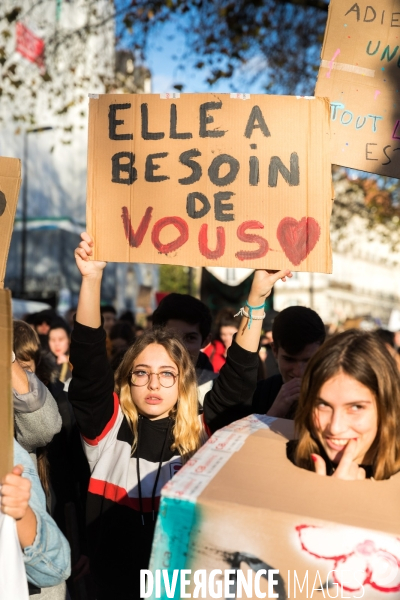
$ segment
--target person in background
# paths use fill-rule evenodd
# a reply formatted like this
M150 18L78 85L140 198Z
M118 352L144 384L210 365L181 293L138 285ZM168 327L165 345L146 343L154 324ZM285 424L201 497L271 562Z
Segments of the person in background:
M140 325L136 325L135 328L135 334L136 338L142 336L144 332L144 328Z
M109 340L111 347L111 366L114 371L117 369L125 353L134 342L135 338L131 325L127 322L117 321L110 331Z
M49 390L37 377L34 372L36 368L35 360L40 360L39 342L37 333L26 323L19 321L14 321L14 338L13 343L14 353L12 365L12 379L15 438L25 450L29 452L33 461L38 468L44 487L47 487L47 460L42 451L52 440L55 435L60 431L62 423L57 404ZM38 448L41 456L37 457Z
M52 500L50 492L50 482L46 448L56 434L61 430L61 418L55 401L47 388L37 378L34 373L23 369L14 355L12 365L12 379L14 414L14 424L15 438L21 446L15 446L16 452L29 452L31 458L28 468L32 470L36 469L39 477L45 504L50 513L52 505ZM64 583L55 584L49 583L43 584L52 587L41 592L36 582L32 581L30 585L30 593L39 599L44 598L51 600L66 600L66 588ZM34 337L39 337L29 325L24 324ZM14 338L14 348L19 352L18 337ZM18 323L14 326L18 332L21 328ZM39 542L39 551L43 543Z
M22 549L30 595L36 600L68 600L68 596L65 583L70 574L70 549L67 541L51 517L46 510L46 502L43 490L33 464L27 452L14 440L14 459L15 465L11 473L6 474L1 481L1 492L0 499L1 511L16 520L18 538Z
M71 371L69 367L69 357L70 335L70 331L68 326L64 319L59 317L53 321L48 331L48 343L50 352L55 366L57 377L62 383L66 383L71 377Z
M112 353L113 358L117 354L124 352L131 346L134 341L135 337L133 333L132 328L129 323L117 321L110 331L109 338L111 343Z
M204 303L190 295L175 293L171 293L164 297L153 314L153 326L158 327L166 327L180 337L189 353L195 367L198 387L198 397L200 404L203 404L205 395L212 387L214 381L218 375L213 369L208 357L200 350L210 343L212 318L210 310Z
M15 436L25 450L29 452L38 472L41 483L46 495L48 510L65 536L72 536L79 541L74 544L73 563L74 580L88 573L88 560L85 554L85 505L89 476L89 472L72 409L62 383L58 380L46 354L41 353L37 332L24 321L13 320L14 337L13 342L16 359L12 364L12 379L14 399ZM68 580L68 586L72 593L74 585L82 585Z
M395 341L395 333L388 330L382 328L378 328L374 333L385 345L387 349L395 361L397 366L400 371L400 356L397 351Z
M74 318L77 310L76 306L69 308L65 313L64 318L70 330L71 331L72 331L74 323Z
M48 350L48 336L51 325L53 320L57 318L57 313L52 309L47 309L33 315L32 314L33 325L36 332L38 333L41 345L42 350Z
M47 309L34 314L34 325L35 329L39 336L42 335L48 335L50 328L52 322L57 316L56 312L52 309Z
M231 345L233 336L237 333L240 322L240 317L235 316L235 311L231 309L223 309L217 313L215 321L214 334L211 342L205 347L203 351L208 357L212 365L214 371L218 373L226 361L226 354L228 349Z
M274 375L279 374L279 370L273 349L273 336L272 329L274 320L279 313L272 309L267 311L266 312L266 316L263 322L263 333L260 340L260 355L263 365L263 370L264 376L260 379L266 379Z
M117 314L115 308L111 305L104 305L100 307L100 311L102 316L102 321L103 327L105 330L108 337L112 328L115 324L117 320Z
M111 342L109 338L110 331L117 321L117 314L115 308L111 305L102 305L100 308L103 328L106 332L106 342L107 352L108 358L111 363L112 360L112 347Z
M279 374L258 382L256 391L253 397L252 412L258 414L266 414L270 416L293 419L296 409L299 396L302 377L308 362L325 340L325 330L324 323L316 312L309 308L300 306L295 306L283 309L274 320L272 329L273 337L273 350L279 369Z
M129 324L132 330L133 335L135 336L136 331L135 330L136 326L135 321L135 315L132 311L128 310L121 314L118 320L120 322Z

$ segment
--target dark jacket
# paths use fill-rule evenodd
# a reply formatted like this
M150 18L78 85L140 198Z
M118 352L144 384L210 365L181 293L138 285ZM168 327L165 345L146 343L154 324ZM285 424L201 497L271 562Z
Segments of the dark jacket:
M198 358L195 368L196 374L198 394L198 400L200 405L203 407L204 399L208 391L210 391L213 385L214 381L218 376L218 373L214 372L213 367L208 357L204 352L200 352Z
M283 384L282 375L278 374L258 382L255 393L254 392L252 403L252 412L256 414L266 414L273 404Z
M259 381L255 392L253 396L252 405L252 413L257 414L267 414L274 402L283 384L282 376L280 374L271 376L267 379ZM291 407L284 418L293 420L297 409L297 400Z

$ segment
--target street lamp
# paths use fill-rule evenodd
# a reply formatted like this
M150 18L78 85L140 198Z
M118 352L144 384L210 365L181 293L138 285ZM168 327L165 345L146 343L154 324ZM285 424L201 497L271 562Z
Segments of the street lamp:
M33 133L39 133L45 131L53 130L53 126L47 126L43 127L33 128L26 129L24 134L23 157L23 182L22 205L22 224L21 247L21 258L20 281L20 291L22 299L25 295L26 271L27 236L27 219L28 197L28 134Z

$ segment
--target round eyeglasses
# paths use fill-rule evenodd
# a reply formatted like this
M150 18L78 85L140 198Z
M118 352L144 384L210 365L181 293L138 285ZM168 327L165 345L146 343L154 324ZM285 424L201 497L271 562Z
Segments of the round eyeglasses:
M159 383L162 387L168 388L172 387L175 383L178 375L170 371L163 371L159 373L153 372L149 372L142 370L134 370L130 372L130 381L132 385L140 387L148 385L150 381L151 375L156 375L158 379Z

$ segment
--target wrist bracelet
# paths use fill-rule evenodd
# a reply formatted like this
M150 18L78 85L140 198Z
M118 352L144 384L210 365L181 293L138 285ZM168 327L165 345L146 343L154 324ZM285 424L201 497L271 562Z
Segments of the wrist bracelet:
M247 301L246 301L245 305L249 308L249 312L246 312L244 307L241 307L239 311L235 316L243 316L249 319L248 329L249 328L250 329L253 319L256 320L262 320L264 319L266 315L265 310L262 315L254 316L252 315L252 311L255 310L261 309L265 307L265 303L259 306L253 306L249 305Z

